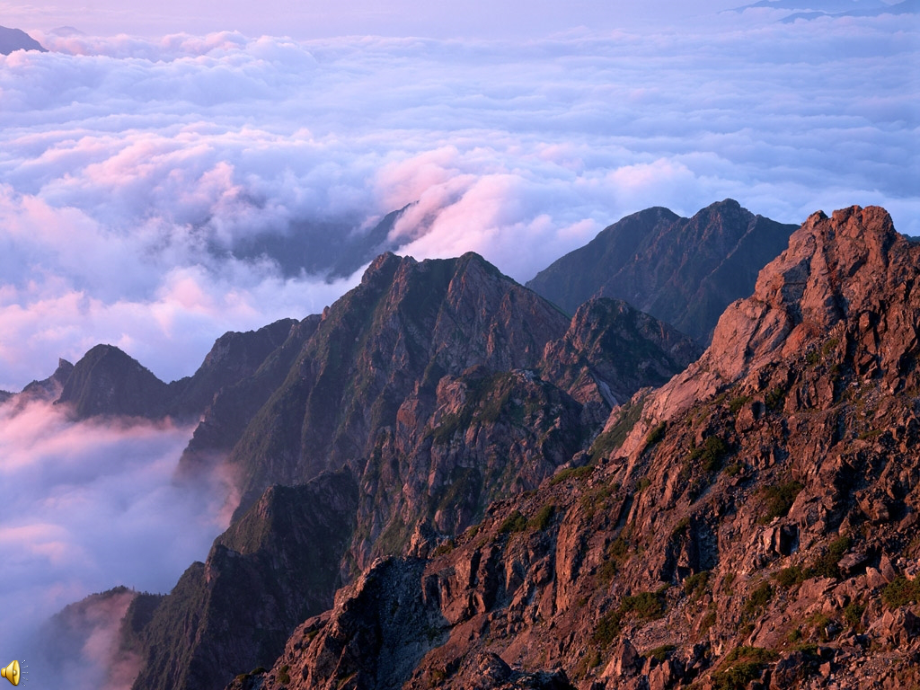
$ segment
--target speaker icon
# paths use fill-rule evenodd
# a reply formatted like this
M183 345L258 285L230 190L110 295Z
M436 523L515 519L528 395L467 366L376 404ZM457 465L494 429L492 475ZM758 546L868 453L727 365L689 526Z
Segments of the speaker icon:
M18 686L21 678L21 671L19 662L15 659L6 667L0 670L0 676L5 678L14 686Z

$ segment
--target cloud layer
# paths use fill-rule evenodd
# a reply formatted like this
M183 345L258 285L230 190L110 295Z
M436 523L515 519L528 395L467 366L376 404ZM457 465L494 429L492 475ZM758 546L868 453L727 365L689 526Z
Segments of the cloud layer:
M205 558L213 538L228 524L228 484L216 476L208 483L194 487L174 485L171 480L179 455L191 435L191 429L149 424L125 426L114 423L69 422L56 406L36 402L17 412L12 402L0 408L0 479L5 493L0 508L0 607L4 623L0 631L0 647L12 654L23 654L24 644L49 616L89 594L122 585L155 592L168 592L191 561ZM98 640L87 639L86 662L99 662L105 655L119 616L105 616L103 610L98 617ZM31 667L31 681L43 683L42 668ZM72 680L71 687L93 687ZM119 603L122 612L127 601Z
M917 138L918 77L903 66L918 63L918 30L908 17L828 19L782 25L765 9L715 17L712 28L652 33L573 34L535 41L469 41L357 38L304 42L231 33L147 39L36 35L54 53L15 53L0 62L0 388L16 388L52 372L58 355L74 359L98 341L118 344L166 380L193 372L215 337L226 330L255 328L277 318L317 312L358 279L327 285L319 276L283 276L272 257L252 257L241 250L254 235L297 232L312 226L337 235L368 229L385 213L417 201L393 231L418 259L477 250L520 281L627 213L660 204L687 215L716 200L732 196L752 210L784 222L799 222L812 212L854 204L885 204L900 231L919 235Z

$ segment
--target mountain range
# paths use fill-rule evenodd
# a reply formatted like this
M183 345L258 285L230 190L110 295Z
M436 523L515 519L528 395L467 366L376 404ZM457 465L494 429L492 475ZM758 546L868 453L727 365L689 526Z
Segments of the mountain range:
M650 688L912 687L920 654L920 544L913 536L918 506L918 343L920 247L896 233L885 210L869 207L814 214L798 229L763 219L727 199L685 220L660 207L628 216L521 287L476 254L426 262L384 253L370 265L360 284L321 314L219 339L196 375L167 385L115 347L99 346L30 389L82 419L109 415L201 419L179 465L184 482L222 461L233 468L243 498L229 529L216 540L205 562L192 564L168 595L135 595L124 613L117 656L140 660L134 690L324 688Z
M527 283L528 287L572 313L591 296L621 298L639 309L671 324L704 345L708 343L719 316L732 301L750 295L759 270L782 251L796 226L783 224L752 214L730 199L705 208L689 219L680 217L663 207L651 208L626 217L604 230L587 245L560 258Z
M755 3L739 7L736 11L742 11L749 8L766 8L791 12L780 21L790 23L800 20L811 20L823 17L872 17L887 14L899 15L920 13L920 2L916 0L903 0L891 3L878 0L760 0Z

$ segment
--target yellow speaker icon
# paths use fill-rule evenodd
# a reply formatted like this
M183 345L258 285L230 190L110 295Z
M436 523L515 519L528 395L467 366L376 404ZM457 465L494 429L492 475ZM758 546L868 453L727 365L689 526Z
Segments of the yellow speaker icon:
M21 673L19 661L13 660L6 668L0 669L0 675L8 680L14 686L18 686L21 678Z

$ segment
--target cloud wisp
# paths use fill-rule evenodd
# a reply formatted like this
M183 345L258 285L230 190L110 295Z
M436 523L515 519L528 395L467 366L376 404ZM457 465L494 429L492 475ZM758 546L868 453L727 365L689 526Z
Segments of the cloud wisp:
M522 282L626 213L661 204L685 215L726 196L778 221L799 222L816 209L880 203L890 209L900 231L920 235L916 147L918 78L898 66L918 62L918 27L899 17L824 19L783 25L753 10L720 15L710 27L652 33L575 33L539 40L465 41L358 37L304 42L231 33L141 38L37 35L52 53L15 53L0 62L0 320L0 387L15 388L50 373L58 356L74 359L98 341L119 345L166 380L191 373L220 332L253 328L283 316L301 317L319 310L358 279L327 284L321 275L293 275L280 269L279 257L252 251L253 239L309 231L315 250L371 228L386 213L412 203L391 234L418 259L477 251Z
M36 401L21 409L12 402L0 407L0 481L5 489L0 511L0 606L6 623L0 632L0 648L25 656L26 643L52 614L89 594L124 585L144 591L168 592L191 561L204 558L214 538L227 526L229 483L218 475L199 485L174 485L172 478L179 455L191 435L191 429L166 424L121 424L114 421L72 423L58 406ZM127 600L94 603L90 617L94 636L74 656L91 678L105 658ZM31 681L43 683L42 668L31 668ZM76 682L69 687L97 687Z

